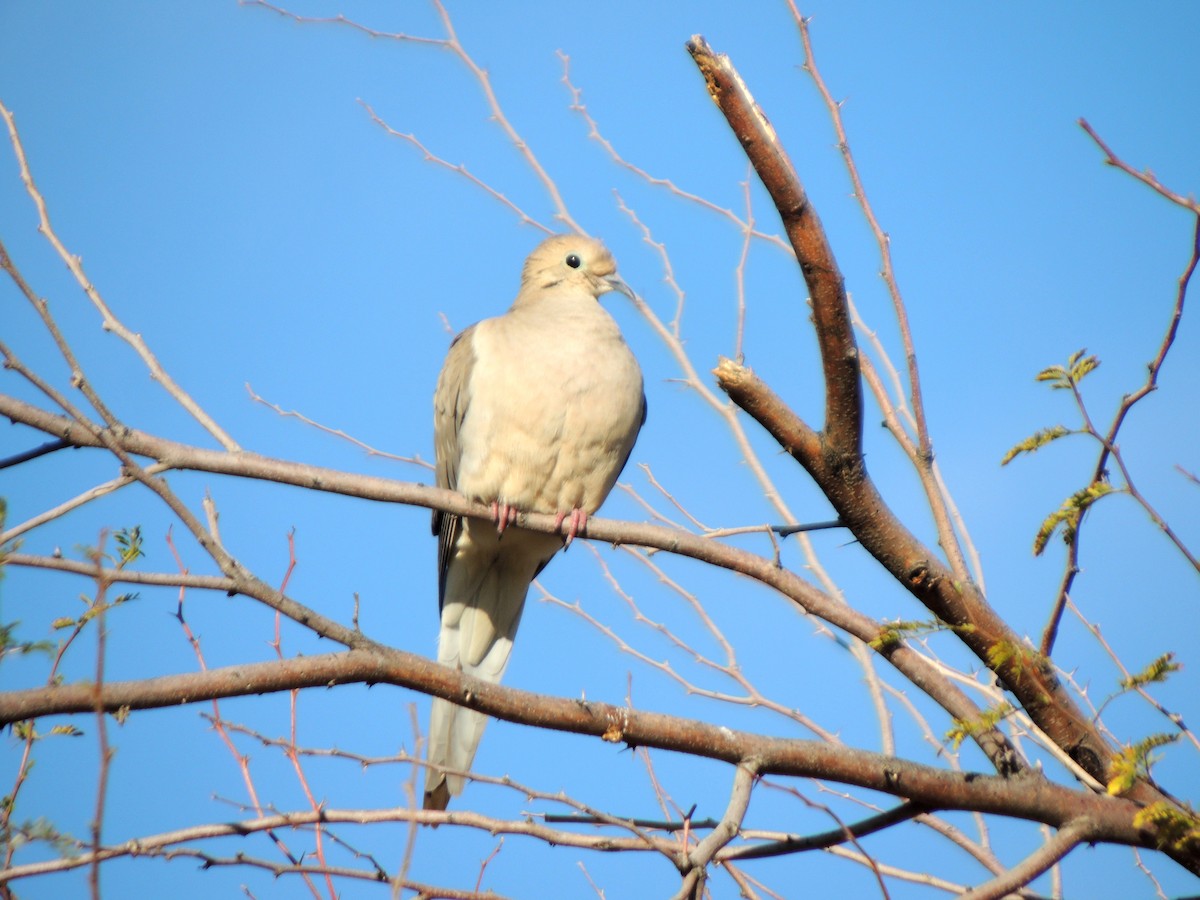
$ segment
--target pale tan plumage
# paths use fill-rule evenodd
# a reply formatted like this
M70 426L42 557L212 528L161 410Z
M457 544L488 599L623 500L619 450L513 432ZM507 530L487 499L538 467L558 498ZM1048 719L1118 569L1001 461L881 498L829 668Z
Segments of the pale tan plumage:
M613 258L598 240L564 234L546 240L526 259L519 293L508 313L470 326L453 341L434 395L437 484L493 506L495 522L434 513L434 532L439 535L440 662L497 683L507 664L529 584L563 544L562 537L507 528L518 510L551 513L569 521L568 542L604 501L628 458L646 414L641 373L615 322L597 301L604 292L629 290L616 276ZM429 731L429 761L456 769L469 770L487 717L441 700L434 700ZM429 769L424 807L444 810L451 795L461 792L463 778Z

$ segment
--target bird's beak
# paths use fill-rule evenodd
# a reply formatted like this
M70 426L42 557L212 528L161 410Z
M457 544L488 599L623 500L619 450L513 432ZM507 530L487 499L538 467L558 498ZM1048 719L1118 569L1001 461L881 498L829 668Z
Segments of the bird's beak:
M631 300L636 300L635 294L627 284L614 274L603 278L602 281L607 284L608 290L622 293Z

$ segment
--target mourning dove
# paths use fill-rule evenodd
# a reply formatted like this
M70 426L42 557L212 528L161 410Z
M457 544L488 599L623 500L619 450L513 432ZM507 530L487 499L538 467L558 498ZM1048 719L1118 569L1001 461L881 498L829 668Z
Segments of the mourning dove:
M433 532L438 535L440 626L438 661L495 684L507 666L529 585L565 542L561 536L510 528L519 511L556 514L560 528L567 519L566 546L586 526L587 516L601 507L629 456L646 413L641 371L614 320L597 301L601 295L614 290L634 296L616 275L614 259L600 242L586 237L562 234L545 240L525 261L519 294L507 313L470 326L453 340L433 396L437 484L492 506L492 521L433 512ZM485 715L435 698L431 712L428 761L462 771L471 767L486 720ZM462 792L463 777L429 768L423 807L444 810L451 796Z

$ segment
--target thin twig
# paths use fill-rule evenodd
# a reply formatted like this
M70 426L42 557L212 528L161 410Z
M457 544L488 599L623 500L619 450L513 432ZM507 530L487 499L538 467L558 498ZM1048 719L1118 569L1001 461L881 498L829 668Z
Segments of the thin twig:
M824 832L808 836L792 835L768 843L747 845L725 851L721 857L722 861L755 859L786 855L831 847L848 841L854 838L862 838L901 822L907 821L922 814L924 809L914 804L907 802L871 817Z
M582 97L582 90L573 83L570 76L570 57L559 50L558 55L563 65L562 81L571 95L572 101L570 109L580 115L588 126L590 139L596 140L615 163L653 186L665 188L673 195L729 220L743 233L747 233L753 238L763 240L790 253L791 249L785 241L777 235L766 233L755 229L753 219L747 210L747 218L743 220L731 209L722 207L698 195L682 189L669 179L657 177L627 160L619 154L613 145L601 132L598 124L591 115Z
M70 443L60 440L55 440L44 443L38 447L11 455L0 460L0 470L13 467L63 449L71 447ZM0 253L4 252L0 246Z
M240 449L237 444L167 373L140 335L129 330L114 314L83 270L81 258L70 253L58 237L51 225L46 202L34 182L12 113L0 102L0 116L5 120L26 190L37 208L40 222L39 230L53 247L101 315L103 329L114 333L132 347L148 368L152 377L227 450L234 451ZM41 313L45 311L45 304L34 303ZM77 366L73 366L73 374L78 372Z
M517 131L505 113L494 91L488 72L475 61L459 40L452 21L441 0L432 0L448 37L442 38L419 37L404 33L379 31L362 25L343 16L316 18L299 15L262 0L245 0L249 4L263 7L302 24L320 24L347 27L377 39L384 39L442 47L455 54L476 80L484 94L490 117L501 129L510 143L523 158L545 189L555 208L555 218L568 230L582 234L586 233L570 214L555 181L543 167L529 144ZM404 135L389 128L368 104L363 103L373 120L395 136L403 138L420 147L430 159L435 159L412 135ZM481 181L468 174L464 167L455 167L439 159L438 162L452 169L456 168L485 190L507 203L515 210L515 206ZM523 221L537 225L536 221L520 212Z
M123 475L110 481L100 484L65 502L35 515L23 522L19 523L0 533L0 545L6 544L16 538L64 515L94 500L134 483L135 479L127 475ZM170 467L161 463L156 463L146 467L146 472L153 476L169 470Z
M1084 118L1080 118L1077 123L1092 139L1105 155L1105 164L1118 168L1149 187L1170 201L1200 216L1200 204L1194 198L1186 197L1171 190L1161 183L1150 170L1138 171L1115 154Z
M356 438L344 431L323 424L312 419L296 410L285 410L280 406L265 399L256 393L248 382L244 386L252 401L268 407L284 418L294 418L315 429L348 442L361 449L369 456L375 456L395 461L413 464L428 470L433 470L434 466L416 456L407 457L380 450Z
M96 594L92 602L92 608L96 613L96 625L97 645L95 665L95 711L99 759L94 813L90 826L92 853L97 856L102 844L102 833L107 804L108 787L114 752L109 743L107 716L102 702L103 686L106 674L107 623L107 584L98 577ZM88 883L93 900L101 900L100 866L98 857L89 868ZM103 541L93 554L98 564L102 551Z
M1106 433L1102 435L1092 423L1077 384L1072 380L1072 391L1084 421L1086 431L1100 443L1100 450L1090 483L1096 483L1105 478L1109 457L1116 461L1129 492L1193 567L1200 572L1200 562L1174 531L1134 486L1117 442L1118 433L1132 408L1158 388L1159 375L1178 332L1191 279L1200 261L1200 213L1198 213L1193 231L1190 256L1177 282L1175 298L1170 318L1154 359L1148 364L1146 381L1136 390L1124 396ZM1067 550L1064 573L1041 638L1040 651L1044 656L1050 656L1055 643L1060 622L1075 579L1080 572L1079 545L1084 522L1081 516ZM1084 121L1079 121L1108 154L1110 163L1144 181L1144 177L1115 157Z

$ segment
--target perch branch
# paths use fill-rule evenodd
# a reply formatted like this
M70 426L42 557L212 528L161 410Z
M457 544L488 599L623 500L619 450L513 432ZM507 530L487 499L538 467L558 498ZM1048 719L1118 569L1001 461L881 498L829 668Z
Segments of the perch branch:
M127 454L150 457L171 468L251 478L383 502L403 503L488 519L491 510L452 491L281 460L244 451L236 454L185 445L128 428L99 435L75 422L8 395L0 394L0 414L82 447L99 447L112 440ZM776 589L808 612L869 643L878 637L885 626L839 602L769 559L687 532L660 526L589 518L584 536L597 540L653 547L730 569ZM901 643L888 646L882 653L893 665L957 719L971 721L980 719L981 709L921 655ZM234 580L236 591L254 597L325 636L347 646L365 646L368 640L361 634L322 617L234 567L223 573ZM1000 772L1018 771L1024 765L1008 740L998 729L984 729L974 737ZM516 522L519 526L547 533L556 532L555 516L523 512Z

